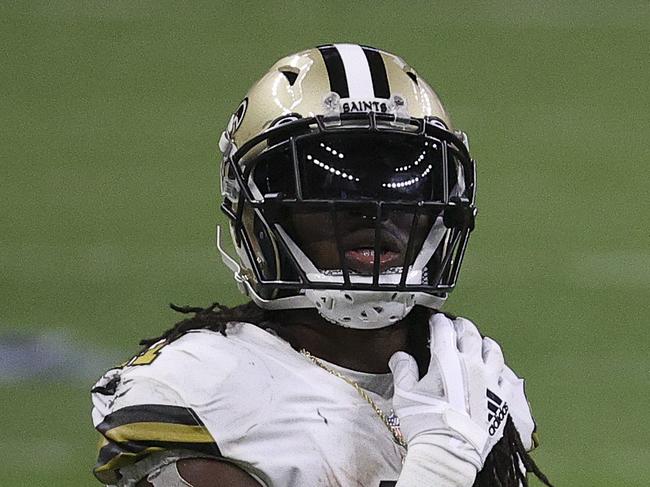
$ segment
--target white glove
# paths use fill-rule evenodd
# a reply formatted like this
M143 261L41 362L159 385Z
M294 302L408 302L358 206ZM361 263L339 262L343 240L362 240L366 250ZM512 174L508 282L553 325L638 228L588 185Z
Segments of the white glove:
M531 413L530 407L525 393L524 380L520 378L506 365L502 375L503 382L508 382L507 386L511 392L511 396L508 402L509 408L509 414L512 419L522 441L522 443L526 451L531 451L537 446L534 434L536 429L536 425Z
M481 469L488 454L502 436L512 397L516 390L516 381L508 373L506 381L502 376L506 368L500 346L489 338L482 338L475 326L467 320L460 318L453 322L439 312L430 319L431 359L427 373L420 381L415 359L406 353L398 352L392 356L389 365L394 375L394 388L393 407L400 420L400 428L407 440L409 453L398 486L416 485L420 483L401 482L403 476L416 478L406 472L412 452L417 452L418 463L428 461L434 464L450 466L443 482L438 480L438 485L472 485L476 472Z
M518 377L508 366L503 363L503 355L497 343L489 338L483 338L482 354L485 361L486 353L486 341L491 344L487 347L493 349L497 353L502 366L502 370L497 382L502 393L497 393L507 406L507 413L512 419L522 441L523 446L529 451L533 448L533 435L535 428L535 423L532 416L529 404L525 395L524 386L524 380ZM463 318L457 318L454 323L459 342L459 349L469 354L462 342L466 342L468 338L477 344L480 337L479 331L471 321ZM499 437L491 444L490 449L503 435L503 430L506 420L506 415L503 416L499 430L489 428L488 431L491 435L493 430ZM499 401L494 401L488 398L488 409L493 412L491 404L495 404ZM491 419L492 423L499 421Z

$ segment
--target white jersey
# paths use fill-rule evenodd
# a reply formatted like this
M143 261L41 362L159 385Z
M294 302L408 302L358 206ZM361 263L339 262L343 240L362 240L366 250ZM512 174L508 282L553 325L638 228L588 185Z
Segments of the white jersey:
M238 323L229 325L226 336L209 330L192 330L171 343L159 342L121 368L109 371L93 390L93 422L104 438L95 472L98 478L106 483L129 485L160 465L151 458L163 458L166 451L182 456L212 456L236 463L266 487L342 486L387 487L394 485L400 473L403 449L394 442L392 434L365 399L348 383L316 365L280 338L251 324ZM392 374L367 374L327 364L359 384L382 410L388 413L392 394Z

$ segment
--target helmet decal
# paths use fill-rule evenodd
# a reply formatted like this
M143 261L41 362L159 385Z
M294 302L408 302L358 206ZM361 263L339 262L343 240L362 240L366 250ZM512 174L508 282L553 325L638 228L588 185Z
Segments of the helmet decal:
M298 113L292 113L287 115L283 115L275 119L269 124L269 128L280 126L288 123L295 122L303 117Z
M238 107L232 115L227 125L226 133L230 136L238 130L242 123L248 107L248 98L244 98Z

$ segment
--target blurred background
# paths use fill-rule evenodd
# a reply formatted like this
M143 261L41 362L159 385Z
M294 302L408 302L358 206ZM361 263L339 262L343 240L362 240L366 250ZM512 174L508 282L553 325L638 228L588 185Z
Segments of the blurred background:
M166 304L237 303L243 301L213 248L214 223L219 221L217 141L221 130L252 82L284 54L331 41L367 43L399 54L439 91L457 125L468 132L479 173L479 216L459 284L446 309L470 318L502 344L511 367L525 376L542 443L534 458L558 486L645 486L650 484L649 409L650 348L647 333L650 310L650 150L650 5L647 1L493 2L447 1L275 2L32 0L0 3L0 448L2 485L57 486L98 485L91 476L97 438L90 422L89 388L103 370L137 352L139 338L155 336L179 319Z

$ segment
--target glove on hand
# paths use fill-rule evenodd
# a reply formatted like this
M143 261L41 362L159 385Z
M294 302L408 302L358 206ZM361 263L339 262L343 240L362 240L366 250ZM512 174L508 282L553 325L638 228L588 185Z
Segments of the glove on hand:
M531 451L537 446L534 437L536 425L531 413L530 406L526 397L524 387L524 380L520 378L507 366L505 366L502 376L503 381L508 383L508 386L501 385L510 389L511 395L509 402L509 413L520 436L523 445L526 451Z
M397 352L391 358L389 364L394 376L394 388L393 407L400 420L400 427L407 440L409 448L416 445L434 445L472 464L477 471L481 469L489 452L502 436L507 416L513 404L519 409L514 421L520 432L532 431L530 413L519 379L505 365L500 346L490 338L482 338L475 326L467 320L460 318L453 321L438 312L430 320L431 359L427 373L419 380L418 368L414 358L403 352Z

